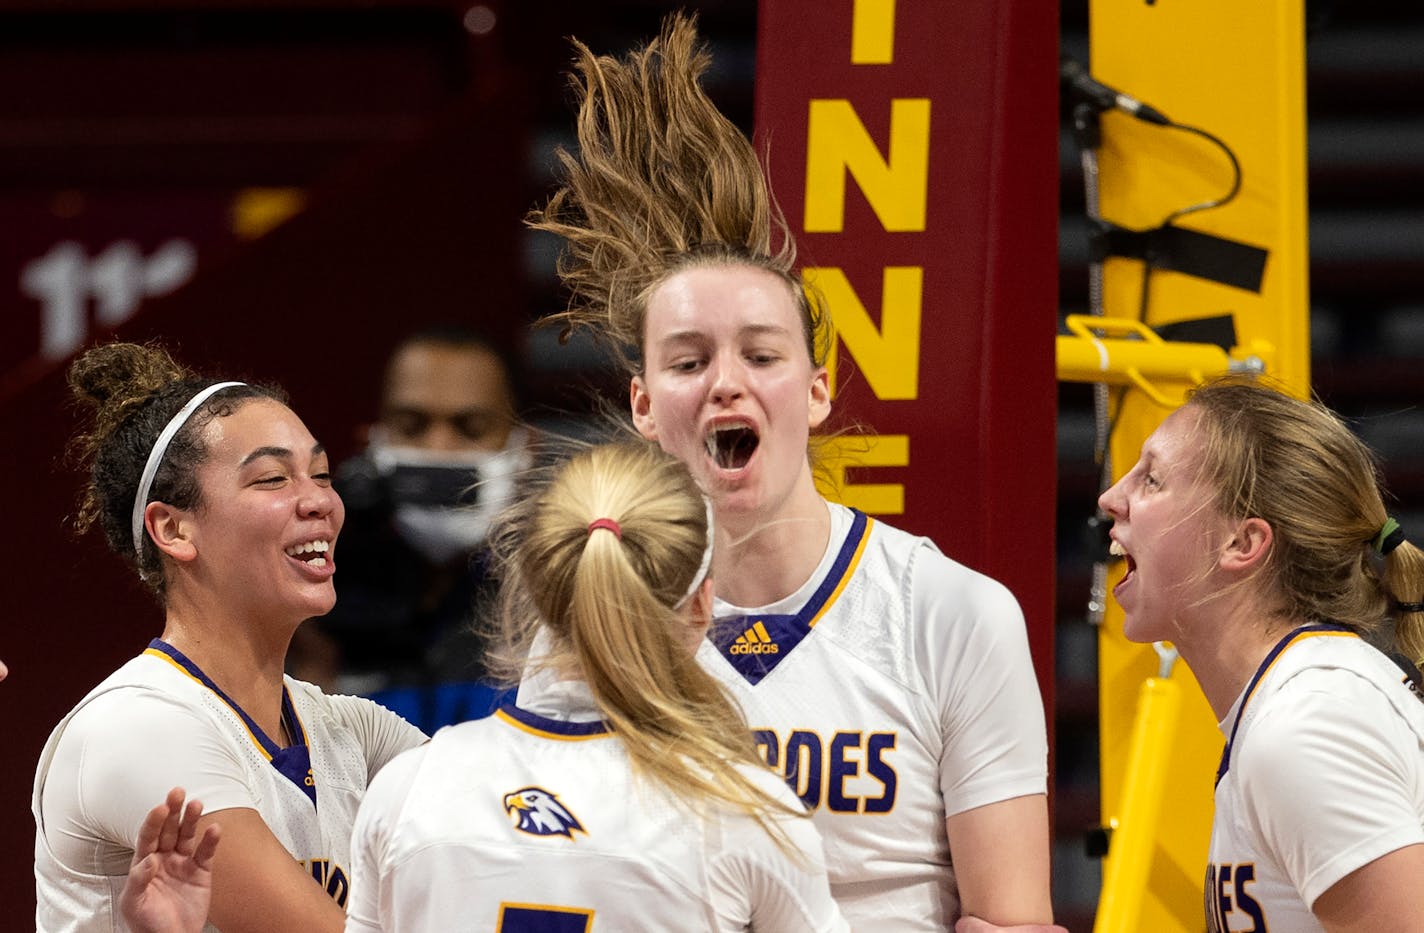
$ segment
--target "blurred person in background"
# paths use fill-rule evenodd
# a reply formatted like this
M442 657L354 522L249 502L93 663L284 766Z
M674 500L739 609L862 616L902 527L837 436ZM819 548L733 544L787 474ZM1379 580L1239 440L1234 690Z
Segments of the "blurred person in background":
M481 602L490 594L486 539L492 517L515 499L520 478L530 465L527 430L519 425L520 390L515 364L495 343L464 327L442 327L415 332L398 345L387 363L378 420L369 430L367 449L339 466L335 483L348 507L337 606L332 613L304 627L292 665L293 674L339 691L370 696L429 732L448 724L487 714L495 704L495 691L482 682L484 647L472 624Z

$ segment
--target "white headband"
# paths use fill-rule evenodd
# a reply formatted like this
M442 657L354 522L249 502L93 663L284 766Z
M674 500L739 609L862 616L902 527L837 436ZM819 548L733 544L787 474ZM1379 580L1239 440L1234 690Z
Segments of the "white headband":
M157 438L149 455L137 489L132 510L131 526L133 543L136 555L141 563L146 501L157 471L173 438L200 405L217 392L227 387L242 386L246 383L229 381L213 384L199 391L167 424Z
M713 507L710 498L704 496L704 502L706 510L707 542L699 568L685 594L673 608L680 609L688 603L706 578L709 571L713 554L715 540L713 518Z

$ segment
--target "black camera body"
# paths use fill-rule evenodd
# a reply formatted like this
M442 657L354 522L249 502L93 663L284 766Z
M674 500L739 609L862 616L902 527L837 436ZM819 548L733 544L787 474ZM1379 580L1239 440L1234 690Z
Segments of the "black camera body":
M475 506L479 501L479 473L472 467L462 467L404 464L382 465L368 452L363 452L342 464L336 476L335 485L349 512L389 513L398 505L453 508Z

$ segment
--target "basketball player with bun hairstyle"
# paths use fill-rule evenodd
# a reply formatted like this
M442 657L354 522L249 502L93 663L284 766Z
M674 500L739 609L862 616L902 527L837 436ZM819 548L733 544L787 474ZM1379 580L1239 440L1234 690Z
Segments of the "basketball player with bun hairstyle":
M284 656L296 627L334 605L335 546L344 515L323 450L276 389L197 377L157 348L117 343L86 351L68 370L73 395L93 411L93 424L74 441L90 472L77 522L80 531L98 523L110 546L134 566L165 610L162 635L88 694L55 728L40 757L31 804L36 821L37 928L42 931L124 928L118 903L146 815L176 784L207 805L193 827L199 839L213 821L220 820L223 841L212 860L210 923L226 932L340 930L351 880L347 847L357 807L371 776L392 756L425 740L420 732L368 700L332 696L283 675Z
M1114 521L1112 550L1127 561L1127 573L1114 590L1133 641L1172 641L1200 684L1227 740L1218 773L1205 900L1210 931L1381 931L1424 930L1424 708L1408 676L1365 638L1386 639L1390 620L1398 646L1416 665L1424 655L1424 556L1385 509L1372 454L1330 410L1235 376L1202 386L1145 441L1138 463L1099 499Z
M946 930L962 915L981 918L988 927L1050 923L1045 723L1019 605L1004 586L946 558L930 543L821 498L807 448L830 412L827 320L794 271L794 244L776 212L752 144L715 107L698 84L710 61L689 18L673 16L656 39L621 60L597 56L575 41L578 154L562 153L562 186L529 222L566 240L559 271L571 293L570 306L554 319L605 338L628 361L633 424L686 464L713 504L717 532L715 626L697 657L738 698L764 755L810 808L825 843L832 890L851 923L869 929Z
M442 729L429 744L399 757L375 780L358 816L353 848L359 887L349 912L348 931L588 929L600 930L837 931L849 929L830 896L818 835L795 796L759 759L744 720L722 686L693 660L711 618L713 523L708 506L684 465L651 444L634 441L588 448L561 465L547 486L518 505L499 541L503 562L499 642L511 676L521 678L516 700L491 717Z

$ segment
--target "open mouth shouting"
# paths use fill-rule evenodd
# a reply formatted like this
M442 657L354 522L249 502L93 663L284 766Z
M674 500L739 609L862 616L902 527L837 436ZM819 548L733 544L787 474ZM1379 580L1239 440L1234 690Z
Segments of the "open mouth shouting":
M1114 588L1115 594L1127 584L1135 574L1136 564L1133 558L1119 541L1114 539L1110 542L1109 553L1114 557L1121 558L1126 561L1126 571L1123 577Z
M705 446L708 455L720 470L733 472L743 470L750 461L759 444L759 437L755 429L745 421L711 425L705 437Z
M719 470L735 471L745 469L760 442L756 429L745 422L731 422L733 423L712 424L705 436L706 451Z

